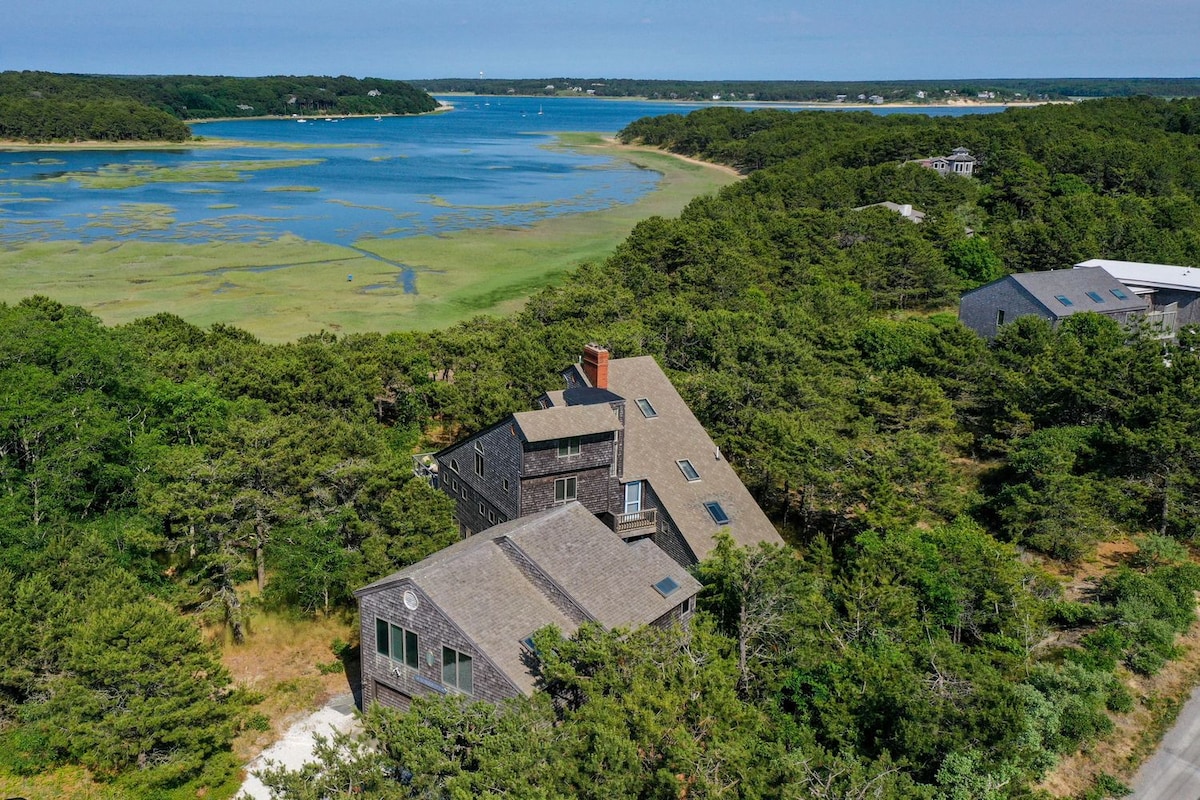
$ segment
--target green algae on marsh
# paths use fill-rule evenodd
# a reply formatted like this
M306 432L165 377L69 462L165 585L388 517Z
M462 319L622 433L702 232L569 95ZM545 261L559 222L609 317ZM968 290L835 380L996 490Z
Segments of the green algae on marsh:
M245 173L277 169L286 169L310 166L322 163L323 159L274 159L250 161L192 162L170 167L143 163L113 163L102 166L94 171L66 171L39 180L46 183L74 182L85 189L125 189L153 183L187 183L240 182L245 180Z

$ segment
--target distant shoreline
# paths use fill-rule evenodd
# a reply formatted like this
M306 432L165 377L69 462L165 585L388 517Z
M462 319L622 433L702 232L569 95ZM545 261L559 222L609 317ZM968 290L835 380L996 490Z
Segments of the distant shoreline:
M1051 104L1074 104L1074 100L998 101L981 102L970 100L949 101L940 103L902 101L873 104L861 102L849 103L830 101L810 101L718 100L675 98L669 99L638 96L618 97L587 95L558 95L550 96L520 93L499 95L456 92L439 92L439 96L459 98L566 99L583 99L591 101L660 103L707 107L764 108L787 108L821 110L866 110L882 108L909 108L913 109L1034 107Z
M0 140L0 151L11 152L53 150L161 150L184 149L225 149L235 147L257 147L268 148L276 145L269 143L221 139L203 139L194 135L193 138L177 142L158 140L134 141L115 141L93 140L65 142L27 142L16 140ZM418 114L362 114L317 116L265 115L242 117L207 118L202 120L183 120L190 126L216 122L271 120L292 120L321 121L327 118L337 119L389 117L412 117L443 113L453 110L453 104L439 101L439 108Z

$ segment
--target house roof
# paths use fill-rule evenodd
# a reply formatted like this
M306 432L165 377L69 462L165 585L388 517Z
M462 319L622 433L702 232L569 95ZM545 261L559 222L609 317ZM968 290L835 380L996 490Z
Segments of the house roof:
M1011 282L1017 286L1031 299L1043 307L1050 317L1057 319L1077 313L1090 311L1106 314L1147 310L1148 302L1139 297L1127 286L1101 268L1081 268L1013 274L966 293L966 297L1001 282ZM1095 293L1099 300L1088 293Z
M649 542L627 544L581 505L570 503L495 526L452 545L411 566L356 591L356 597L411 582L430 598L497 668L525 693L532 693L533 683L521 641L540 628L552 623L569 636L578 624L547 597L504 549L514 545L550 583L562 590L586 616L608 627L636 627L654 621L699 591L701 585L673 560ZM653 585L668 576L680 587L664 598Z
M605 403L558 406L541 410L515 413L513 417L519 431L527 442L540 442L575 436L580 436L620 430L621 424L615 412Z
M926 216L925 212L920 211L916 209L910 204L899 204L889 201L884 201L875 203L853 208L853 210L858 211L876 207L882 207L897 213L913 222L918 223L922 222Z
M646 480L698 560L704 559L713 548L717 534L726 529L738 544L781 543L780 536L652 356L608 360L608 391L626 399L624 463L620 481ZM717 502L728 519L728 524L718 524L704 504ZM648 400L656 415L648 418L639 407L638 400ZM699 477L690 481L679 462L688 461ZM571 389L562 398L564 402L572 402ZM548 395L553 402L559 395Z
M1122 283L1133 288L1143 287L1158 289L1171 289L1194 292L1200 292L1200 268L1162 264L1101 259L1092 259L1075 265L1076 269L1100 268Z

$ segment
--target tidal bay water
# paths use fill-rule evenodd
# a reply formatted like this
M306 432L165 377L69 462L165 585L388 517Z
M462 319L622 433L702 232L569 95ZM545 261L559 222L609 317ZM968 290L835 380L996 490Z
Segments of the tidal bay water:
M230 121L192 124L196 136L263 145L258 147L196 148L182 145L176 150L81 150L0 152L0 245L52 240L127 240L187 242L270 240L288 234L311 240L349 246L361 239L435 234L476 227L525 225L549 216L594 210L632 201L655 188L659 175L619 160L555 146L555 133L570 131L614 133L638 117L693 111L696 105L576 98L453 97L454 111L418 117ZM956 115L1002 109L932 108L921 113ZM913 109L879 108L875 113L911 113Z

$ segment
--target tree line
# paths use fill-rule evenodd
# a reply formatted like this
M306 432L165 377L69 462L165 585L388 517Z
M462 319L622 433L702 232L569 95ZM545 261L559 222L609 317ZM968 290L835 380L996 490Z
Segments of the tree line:
M0 73L0 138L36 142L91 140L110 141L181 141L190 136L185 120L272 115L413 114L435 110L438 102L424 92L404 82L369 78L306 76L273 76L253 78L198 76L103 76L9 71Z
M485 95L502 95L508 93L551 96L579 90L603 97L635 97L657 100L710 101L716 96L723 100L797 102L834 102L840 96L849 104L876 95L888 102L945 102L952 99L979 99L980 93L992 93L987 101L1063 100L1076 97L1124 97L1138 95L1177 97L1200 95L1200 80L1192 78L1120 78L880 80L876 81L698 81L559 76L543 78L425 78L411 81L430 92L464 92Z
M143 791L216 784L232 769L227 746L253 698L238 692L194 627L199 617L241 636L247 585L261 584L264 603L313 614L354 604L350 591L453 541L449 502L410 475L413 448L457 439L533 402L587 341L657 359L789 542L788 548L740 551L725 543L701 568L702 612L689 632L538 634L542 694L498 708L452 699L420 703L416 714L371 711L365 739L332 741L315 766L271 778L282 797L325 797L364 788L378 796L816 797L1023 798L1057 758L1106 734L1114 714L1137 704L1123 683L1131 674L1153 674L1176 655L1176 635L1194 619L1196 487L1200 479L1200 361L1191 332L1170 344L1132 336L1105 318L1081 314L1057 326L1019 319L989 345L944 312L961 291L1027 262L1057 268L1096 254L1193 264L1197 191L1194 134L1183 130L1184 104L1136 99L1034 109L953 123L805 113L788 122L724 108L661 124L709 131L706 156L772 132L781 153L717 196L695 199L678 218L644 220L606 262L586 266L509 318L481 318L438 332L311 337L269 346L228 325L202 330L168 314L110 329L85 312L36 297L0 309L0 770L32 773L68 762ZM1138 552L1081 592L1064 588L1049 568L1079 563L1101 539L1129 536ZM927 146L940 153L964 142L986 161L978 180L943 176L904 161ZM912 203L930 214L919 226L883 208L854 209L883 200ZM157 620L153 638L136 626Z

